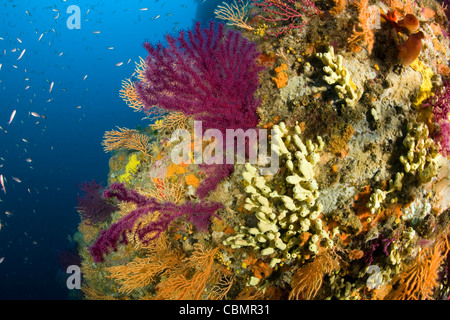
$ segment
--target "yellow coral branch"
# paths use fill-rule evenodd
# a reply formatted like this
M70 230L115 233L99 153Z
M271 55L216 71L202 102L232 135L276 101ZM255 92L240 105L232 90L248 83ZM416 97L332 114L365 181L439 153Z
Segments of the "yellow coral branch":
M308 300L312 299L318 292L322 284L323 276L333 271L339 264L337 257L329 251L327 251L317 256L314 261L298 269L292 278L291 282L292 290L289 296L289 299L298 299L300 298Z
M201 300L206 286L210 282L215 282L217 279L217 273L214 272L214 257L219 248L206 250L199 244L194 245L195 249L191 256L184 261L185 269L172 274L165 280L159 283L157 287L157 294L155 299L192 300Z
M172 132L178 129L188 129L187 118L183 113L179 112L174 112L169 114L165 117L166 118L157 121L152 125L152 129L154 130L163 131L172 131Z
M119 92L119 96L126 102L128 106L132 108L136 111L140 111L144 109L144 105L140 102L136 88L134 84L131 80L132 79L125 79L127 80L122 80L122 87L120 91Z
M353 26L353 34L348 40L351 49L356 52L361 50L361 47L356 42L362 41L366 48L369 54L370 54L373 48L374 40L374 33L371 28L370 21L370 14L368 10L368 0L361 0L357 5L359 11L358 20L359 18L358 26L360 31L356 30L356 26Z
M250 30L255 29L246 23L247 19L245 17L246 13L246 9L249 4L248 1L243 1L239 5L235 0L231 5L223 1L223 5L219 5L215 11L214 11L216 18L229 21L226 23L229 25L233 25Z
M119 131L112 130L105 133L104 138L102 144L106 153L118 149L128 149L141 151L145 155L151 157L150 150L150 140L148 136L141 134L136 130L132 130L118 127Z
M345 10L346 6L346 0L333 0L335 4L335 5L330 11L331 14L336 16L337 15L341 13Z
M119 292L126 293L131 293L132 291L140 289L148 285L155 280L156 277L171 272L178 267L181 262L183 257L181 252L177 250L173 250L170 246L166 235L163 233L152 245L145 248L147 251L146 258L136 258L131 262L122 266L115 266L106 268L106 270L109 274L108 277L115 280L119 285Z
M445 258L449 249L449 244L446 236L441 236L436 242L434 246L430 248L423 248L421 252L418 253L415 263L409 268L394 279L394 283L398 284L398 288L390 293L386 298L390 300L416 300L431 299L433 294L434 289L438 286L438 277L439 269Z

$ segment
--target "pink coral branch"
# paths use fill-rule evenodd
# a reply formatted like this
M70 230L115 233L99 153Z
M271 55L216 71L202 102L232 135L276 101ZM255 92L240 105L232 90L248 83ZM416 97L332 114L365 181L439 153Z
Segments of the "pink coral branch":
M131 233L138 219L158 211L160 214L156 220L144 226L138 225L136 233L138 237L143 243L147 243L159 237L162 232L166 231L174 220L184 217L187 221L192 223L199 231L207 231L209 225L213 216L218 217L215 213L218 209L223 208L221 204L212 202L210 203L202 202L198 203L188 202L178 205L168 202L161 203L152 198L147 198L130 189L126 189L123 184L113 183L109 188L104 191L103 196L107 199L115 198L122 202L134 203L137 208L106 229L101 231L100 235L89 249L91 255L95 262L104 262L104 256L112 251L116 251L119 244L128 244L127 234Z
M278 32L273 34L277 36L294 29L302 28L307 24L306 18L310 17L319 13L321 11L315 6L314 1L308 0L297 1L291 0L279 0L275 1L271 0L264 0L260 3L259 0L252 0L254 6L261 7L264 12L268 13L269 16L261 16L264 20L272 22L280 22L287 21L291 23L287 26L278 27ZM298 24L298 19L303 20L302 23Z

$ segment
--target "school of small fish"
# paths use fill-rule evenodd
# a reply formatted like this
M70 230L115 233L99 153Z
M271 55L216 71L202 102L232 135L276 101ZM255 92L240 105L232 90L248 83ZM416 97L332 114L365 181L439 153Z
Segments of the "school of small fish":
M66 14L65 5L53 5L44 7L50 14L50 20L48 27L40 30L36 29L31 34L23 33L15 34L3 33L5 29L0 28L0 58L5 58L0 61L0 92L7 90L4 79L13 72L16 77L18 72L23 72L23 83L15 96L15 101L7 103L0 101L0 112L6 111L8 118L0 121L0 135L6 135L11 136L17 127L24 126L30 121L37 126L42 125L42 135L46 132L48 123L44 121L51 104L61 103L60 93L70 90L65 84L64 79L58 79L56 75L50 79L46 78L47 72L42 72L38 75L32 63L40 59L41 51L47 48L54 51L53 60L60 61L67 59L77 60L69 50L58 50L57 47L61 41L60 37L64 33ZM11 160L10 153L8 158L0 156L0 190L2 197L11 196L12 191L25 187L26 192L30 195L39 195L39 189L27 185L33 182L24 172L9 172L8 164ZM83 19L83 29L79 33L83 32L85 42L89 44L85 47L86 51L91 50L96 42L101 42L102 38L107 35L107 30L102 30L101 15L102 9L98 8L104 3L100 2L96 4L89 4L90 8L85 8ZM24 154L16 157L30 169L34 169L33 165L32 154L36 139L28 139L31 137L20 137L17 146L23 149ZM150 23L161 18L162 14L155 13L156 8L147 7L133 9L137 18L136 22L145 21ZM19 217L20 213L13 209L9 211L4 208L5 201L0 198L0 231L7 225L1 220L2 211L6 217ZM21 19L33 26L36 14L42 8L34 7L20 12L23 16ZM116 44L110 43L103 44L102 48L111 55L116 56L122 50L120 42ZM133 58L127 57L119 58L113 62L120 72L128 68ZM88 70L76 70L82 73L75 79L89 85ZM71 108L85 110L82 101L77 101ZM65 66L57 66L68 72L73 72L69 64ZM166 19L172 19L173 13L165 13ZM0 155L8 154L7 150L0 148ZM123 79L123 74L118 74L117 83ZM0 264L4 263L5 257L1 256ZM162 2L159 9L163 8L166 3ZM160 0L153 0L156 5ZM178 28L176 21L174 31ZM8 6L3 2L0 6ZM48 190L48 186L44 186L44 190ZM180 7L187 8L183 3ZM25 232L26 237L32 238ZM114 9L113 14L118 14ZM19 90L24 90L22 95ZM125 8L123 13L129 10ZM53 151L52 145L49 151Z

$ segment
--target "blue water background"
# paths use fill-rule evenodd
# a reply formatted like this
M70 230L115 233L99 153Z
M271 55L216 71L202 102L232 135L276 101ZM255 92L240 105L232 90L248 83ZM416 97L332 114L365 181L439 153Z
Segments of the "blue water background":
M77 296L66 288L67 275L62 265L71 261L66 253L60 260L62 250L70 250L74 244L67 239L74 234L80 219L75 209L79 183L93 179L106 185L109 155L104 152L101 143L104 132L117 126L130 128L149 125L149 120L142 120L143 114L134 112L118 97L122 79L130 77L140 56L147 56L142 44L147 40L153 43L163 41L166 33L177 34L182 29L189 29L197 19L208 21L216 5L222 1L207 0L133 1L10 1L1 1L0 8L0 45L0 125L4 130L0 131L0 172L6 180L6 194L0 191L0 219L2 226L0 233L0 258L5 257L0 266L0 299L65 299ZM81 10L81 30L68 30L66 23L70 15L66 11L69 5L78 5ZM7 125L13 110L18 110L12 123ZM23 48L27 50L21 59L17 60ZM31 111L45 117L34 117ZM16 182L13 177L19 178L22 182ZM54 88L49 92L51 82ZM145 12L139 8L149 8ZM42 40L37 40L43 32ZM122 66L115 66L122 61Z

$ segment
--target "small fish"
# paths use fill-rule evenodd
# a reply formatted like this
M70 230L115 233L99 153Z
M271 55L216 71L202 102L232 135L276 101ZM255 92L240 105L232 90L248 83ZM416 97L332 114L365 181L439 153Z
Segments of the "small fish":
M13 67L17 69L18 67L16 65L12 65Z
M131 61L131 57L127 62L128 65Z
M39 114L35 112L31 112L30 114L35 117L38 117L39 119L40 115Z
M141 8L138 10L142 11L146 11L149 9L147 8Z
M75 108L80 109L81 109L82 106L80 105Z
M8 216L12 216L13 214L11 212L7 211L5 211L5 214Z
M86 75L83 77L83 81L89 76L87 75Z
M31 14L26 10L27 15L31 16Z
M27 162L30 163L32 162L32 159L30 158L28 158L24 160Z
M118 62L120 63L116 63L115 66L122 66L123 64L123 62Z
M11 124L16 114L16 110L13 110L13 112L11 114L8 124L9 126Z
M14 181L18 182L16 183L21 183L22 182L19 178L15 177L12 177Z
M111 47L106 48L109 50L113 50L115 48L111 46Z
M26 143L28 143L28 140L27 140L23 138L22 137L22 141Z
M6 194L6 189L4 183L4 178L2 174L0 174L0 183L2 187L2 191Z
M20 60L23 56L26 51L26 49L22 50L22 51L17 60Z
M87 9L86 14L85 12L85 16L89 13L90 9Z
M51 93L54 85L54 82L51 82L49 90L49 93Z
M38 42L41 40L44 34L42 32L38 39Z
M19 38L17 38L17 41L20 43L22 43L22 40Z
M0 71L2 67L2 64L0 64Z
M100 34L102 32L98 31L93 31L92 33L96 34Z
M159 18L161 16L159 15L156 16L152 19L155 20Z
M63 53L62 51L59 55L59 57L63 55Z
M0 257L0 263L2 263L4 261L5 257ZM0 230L1 228L1 222L0 224Z
M28 90L30 87L31 86L27 86L26 85L25 90Z

